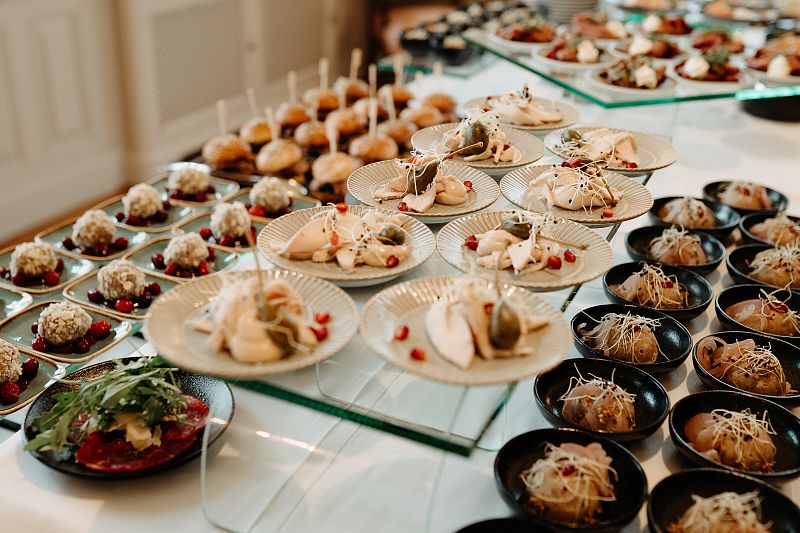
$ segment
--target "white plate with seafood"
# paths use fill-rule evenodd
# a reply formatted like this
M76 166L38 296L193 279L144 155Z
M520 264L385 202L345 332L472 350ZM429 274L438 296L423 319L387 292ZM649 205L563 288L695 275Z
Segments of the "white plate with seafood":
M341 286L350 287L368 286L386 282L412 270L426 261L432 254L435 246L433 233L422 222L401 213L372 207L339 204L307 209L286 214L271 222L260 232L257 241L258 250L278 267L329 280Z
M617 223L636 218L648 212L655 200L648 189L636 181L611 171L604 171L601 176L596 176L589 172L575 172L576 169L554 165L539 165L525 167L513 171L502 178L500 188L504 197L518 207L535 212L550 212L559 217L585 224L608 224ZM571 210L563 206L572 206Z
M485 173L462 164L448 161L440 163L438 172L434 178L437 182L436 189L425 188L426 193L414 194L414 183L409 180L412 170L403 166L412 165L406 160L388 160L375 163L359 168L349 176L347 183L349 193L360 202L369 206L397 210L427 223L445 223L461 215L477 211L493 204L500 195L498 183ZM437 190L451 185L444 180L452 181L453 177L464 186L457 186L462 197L452 199L444 198L445 203L440 203L440 199L446 195L452 198L456 194L449 194L449 190ZM415 201L428 193L436 198L433 203L427 202L418 207ZM463 202L455 203L463 198ZM415 170L415 176L419 173Z
M608 67L615 62L615 57L607 52L602 51L602 44L601 40L594 40L601 52L596 62L588 63L582 63L575 61L563 61L547 57L548 49L544 48L535 51L532 55L534 62L546 67L553 73L561 73L571 75L575 75L589 71L597 70ZM613 43L617 41L609 41Z
M303 331L307 335L312 327L320 333L316 342L305 340L302 333L298 333L296 346L266 360L256 360L267 356L276 349L276 344L259 338L233 340L232 334L239 334L239 328L264 334L263 330L247 326L269 323L249 320L247 306L236 307L217 313L224 303L235 301L221 292L234 286L236 282L258 284L258 271L226 272L181 285L162 295L153 305L143 328L146 337L164 358L173 364L200 374L218 376L230 379L246 379L295 371L319 363L341 350L355 334L358 314L353 300L342 290L330 283L308 275L280 270L269 270L260 272L265 294L291 293L288 304L299 308L297 314L278 312L280 319L291 318L297 332ZM271 341L272 329L264 328ZM251 298L257 290L246 291ZM232 355L232 350L237 350L237 358ZM215 328L220 323L226 327ZM225 322L233 317L233 323ZM287 291L286 284L293 290Z
M444 260L463 272L492 277L503 283L541 290L555 290L587 282L604 274L612 265L613 254L610 244L596 232L583 225L547 214L538 214L522 211L500 211L474 214L448 223L439 232L436 239L437 250Z
M496 286L494 282L485 278L461 276L424 278L397 284L383 290L368 301L362 312L359 329L363 339L370 348L391 363L405 370L429 379L464 386L486 385L515 382L554 367L569 351L569 327L561 312L530 291L507 285Z
M544 121L539 125L521 124L512 122L509 117L501 113L499 117L502 125L530 132L547 132L575 124L579 119L579 112L571 106L562 102L533 96L532 100L533 104L546 111L557 112L560 116L560 120L554 121ZM493 96L473 98L463 104L463 108L467 111L474 109L478 109L482 110L491 108L490 101L497 99L505 95L491 95Z

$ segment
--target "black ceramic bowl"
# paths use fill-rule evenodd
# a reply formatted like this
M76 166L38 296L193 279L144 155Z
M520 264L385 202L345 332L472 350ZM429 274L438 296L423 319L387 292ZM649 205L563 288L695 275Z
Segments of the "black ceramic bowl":
M783 286L771 285L754 278L750 274L751 269L749 265L757 254L765 250L773 248L775 246L759 244L751 244L737 247L729 252L726 258L726 266L729 274L735 283L740 284L759 284L765 287L770 287L782 290ZM800 289L793 289L794 292Z
M626 248L630 257L634 260L646 260L654 263L665 264L652 258L649 250L651 241L661 235L665 229L665 226L648 226L635 229L626 236ZM725 248L719 240L701 231L689 230L690 233L698 236L708 262L698 265L675 265L704 276L709 274L718 268L725 256Z
M458 530L456 533L496 533L500 532L507 533L530 533L534 530L535 526L531 521L523 517L509 517L507 518L496 518L474 523Z
M437 37L431 37L430 41L430 45L432 49L442 60L451 65L460 65L465 63L471 59L475 54L476 50L472 45L465 41L466 46L462 48L445 47L444 43L445 39L452 36L459 36L454 34Z
M700 230L724 242L730 238L732 232L738 225L741 217L736 211L728 206L719 203L698 198L695 198L708 206L713 212L717 221L718 225L711 228L686 228ZM667 203L672 200L681 198L684 196L672 196L655 199L654 203L649 212L650 220L657 225L668 226L673 225L662 220L659 215L661 208Z
M753 339L757 346L770 346L773 353L779 361L783 369L787 381L795 391L800 391L800 359L798 355L798 348L793 345L779 339L762 334L743 331L727 331L705 336L696 343L692 352L693 365L698 376L705 385L713 389L731 390L753 395L785 405L800 405L800 392L796 392L794 394L778 396L753 393L749 391L739 389L711 375L701 363L698 358L698 347L703 340L709 337L717 337L729 344L748 339Z
M740 330L758 333L765 333L746 326L742 324L726 313L726 309L732 305L747 300L758 299L762 290L769 292L773 290L761 285L735 285L727 288L719 293L715 301L715 310L720 323L726 328L732 330ZM791 291L780 290L774 295L780 300L785 302L789 309L800 314L800 295ZM800 335L792 336L769 334L771 336L791 343L800 347Z
M742 238L742 242L745 244L763 244L772 246L774 243L766 241L754 235L750 230L753 226L766 220L775 217L775 213L754 213L742 217L739 227ZM795 223L800 224L800 217L789 216L787 217L795 222Z
M687 359L692 347L692 336L682 323L658 311L646 308L629 305L611 304L604 304L585 309L577 313L573 318L571 323L574 343L579 352L585 357L609 360L603 353L594 349L584 342L579 331L581 324L587 324L588 329L592 329L605 314L612 313L624 314L629 312L646 318L659 319L660 325L654 331L659 347L659 355L654 363L629 364L651 374L665 373L673 370L680 366Z
M626 442L644 439L658 429L667 417L670 406L669 396L663 386L649 374L631 365L611 360L591 359L567 359L551 370L537 376L534 385L534 394L538 405L544 414L556 425L575 427L620 442ZM635 421L635 429L627 432L614 432L594 431L576 425L566 420L562 415L563 401L559 399L566 393L569 388L571 379L580 377L588 378L592 376L612 381L628 392L635 395L634 407Z
M710 497L723 492L735 492L741 494L757 490L761 500L761 518L764 524L771 523L770 533L800 533L800 510L792 500L766 483L745 475L727 471L707 468L682 471L664 479L656 485L650 494L648 501L647 513L649 530L653 533L667 533L670 525L675 524L693 503L692 496Z
M699 466L721 468L751 475L767 480L773 480L800 476L800 420L790 411L773 402L752 395L729 391L706 391L684 397L675 404L669 416L669 428L672 441L682 454ZM725 409L731 411L741 411L748 409L760 418L765 411L776 434L771 437L776 449L774 472L760 472L745 470L741 468L726 466L711 460L695 450L686 436L685 425L694 415L718 409Z
M761 213L774 214L787 208L789 202L787 197L778 191L765 187L768 196L772 202L772 207L767 209L749 209L730 206L742 216L754 213ZM722 203L719 197L721 190L727 185L734 182L729 181L715 181L705 185L703 189L703 196L707 201Z
M403 30L400 35L400 43L404 49L414 56L426 56L431 50L429 41L430 39L430 34L423 28L417 28L415 29L411 29ZM422 39L409 38L407 35L411 32L416 30L421 30L426 32L426 37Z
M676 309L657 309L662 313L678 320L689 320L701 315L710 304L713 298L713 290L710 284L700 275L683 268L665 265L661 267L665 275L676 276L678 283L684 286L688 291L688 304L686 308ZM641 262L631 262L614 266L603 276L603 286L606 294L611 302L644 308L634 302L628 301L615 293L610 287L621 284L631 275L641 270L642 266Z
M539 531L543 528L558 531L580 531L603 532L617 531L635 518L647 495L647 479L641 466L635 457L620 444L588 432L569 428L546 428L524 433L514 438L504 445L498 453L494 467L496 483L501 494L508 503L519 512L527 514L533 525L530 531ZM616 497L615 501L603 503L603 511L598 517L598 521L592 524L568 525L556 523L542 518L528 506L529 497L525 486L519 475L544 456L546 442L558 446L565 443L587 444L598 442L612 460L611 468L615 469L617 476L611 477Z

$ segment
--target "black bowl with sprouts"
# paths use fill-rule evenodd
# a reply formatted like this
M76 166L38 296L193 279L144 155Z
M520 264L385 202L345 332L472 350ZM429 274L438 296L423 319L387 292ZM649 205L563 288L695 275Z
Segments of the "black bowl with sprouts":
M692 227L686 226L686 229L690 229L702 231L713 236L723 242L727 241L731 237L731 233L736 229L741 219L740 215L732 208L726 205L704 199L696 198L690 198L705 204L711 211L714 215L716 223L713 227ZM669 196L655 199L653 205L649 211L649 216L652 222L657 225L666 226L677 225L673 222L666 222L661 217L661 210L667 203L673 200L684 198L683 196Z
M784 288L784 285L769 283L753 276L754 268L754 261L757 254L764 251L776 248L776 246L760 244L750 244L740 246L729 252L726 258L726 266L730 276L736 284L759 284L766 287L770 287L780 289ZM798 269L792 277L792 279L796 279L795 285L800 286L800 252L797 256ZM768 275L774 269L772 265L765 263L761 269ZM800 291L800 288L794 287L792 291Z
M763 331L747 326L728 313L728 309L733 305L750 300L761 300L761 304L765 306L774 306L775 310L783 311L788 316L785 320L791 321L792 327L800 328L800 295L792 291L769 288L762 285L750 284L746 285L735 285L727 288L718 294L715 303L716 314L723 327L732 330L741 330L769 335L793 344L800 347L800 329L792 335L786 335ZM754 307L753 312L758 311ZM771 298L766 297L771 294Z
M742 217L739 224L739 228L743 244L762 244L771 246L775 244L755 235L751 230L754 226L767 220L777 216L773 213L754 213ZM789 220L793 221L796 225L800 226L800 217L786 215ZM800 233L796 233L796 239L800 242Z
M628 234L625 241L628 254L634 260L643 260L661 264L679 266L703 276L709 275L719 267L725 256L725 247L718 239L702 231L686 230L689 236L694 236L699 239L699 244L705 254L707 261L701 264L693 265L680 265L672 263L666 263L655 258L651 250L651 243L662 235L668 228L664 226L646 226L635 229Z
M785 195L773 189L764 186L766 196L772 204L770 208L757 209L753 209L733 206L725 203L721 197L726 188L736 186L737 182L729 181L715 181L705 185L703 189L703 198L712 202L722 203L736 210L739 214L743 216L754 213L769 214L773 215L778 212L787 208L789 201Z
M789 410L771 401L748 394L731 391L705 391L684 397L675 404L669 416L669 430L673 443L684 456L697 465L721 468L751 475L768 480L774 480L797 477L800 473L800 420ZM713 440L727 457L740 451L746 458L755 455L763 455L766 448L774 449L774 461L769 470L751 470L739 465L727 465L711 459L708 455L697 451L687 436L686 424L696 415L714 411L720 415L719 422L712 426L715 433L721 436ZM757 419L735 415L746 410ZM763 426L762 432L753 431L756 424ZM771 444L764 442L764 433L768 433ZM758 448L753 447L756 440L764 443ZM739 442L736 438L741 438L745 442Z

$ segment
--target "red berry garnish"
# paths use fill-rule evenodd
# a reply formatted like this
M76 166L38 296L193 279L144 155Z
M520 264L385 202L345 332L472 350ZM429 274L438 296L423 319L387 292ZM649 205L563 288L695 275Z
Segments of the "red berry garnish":
M30 329L33 334L38 334L38 321L34 321L31 325Z
M198 233L204 240L209 240L213 235L213 233L210 228L201 228Z
M63 271L64 267L64 263L63 259L58 258L55 268L55 272L59 273L59 274Z
M87 292L87 297L91 302L96 303L102 303L105 299L101 292L96 289L94 289Z
M423 361L427 358L426 357L425 351L419 348L413 348L410 352L410 357L415 360L419 361Z
M139 216L135 215L129 215L125 221L126 224L134 226L141 226L142 224L142 220Z
M104 320L99 320L101 321L95 322L91 325L88 331L89 335L98 340L104 338L108 335L111 330L112 326L109 322Z
M151 257L151 262L155 268L159 269L163 269L165 267L165 263L163 255L159 253L154 253Z
M211 194L215 193L216 190L214 186L210 184L207 187L205 192L209 194Z
M209 274L210 270L208 265L207 263L203 261L197 266L197 273L199 276L203 276Z
M465 240L465 246L471 250L475 250L478 248L479 242L476 236L474 235L469 235Z
M3 405L7 405L15 403L19 400L19 397L21 392L20 387L16 384L9 381L4 381L0 386L0 401Z
M161 288L160 284L156 282L153 282L146 286L146 291L150 293L152 296L156 296L160 294L161 292Z
M117 221L122 222L125 218L125 214L121 211L117 211L114 216Z
M54 271L44 273L43 280L44 284L52 287L58 285L60 282L60 274Z
M398 257L393 255L387 258L386 263L386 267L390 268L394 268L398 265L400 261Z
M175 276L179 269L178 265L175 263L171 263L165 267L165 274L172 276Z
M492 311L493 313L494 303L489 302L491 303L488 303L484 304L484 311L486 315L491 315Z
M169 194L169 198L174 199L181 199L183 195L182 194L179 190L174 190Z
M224 236L219 242L220 245L226 247L234 247L236 243L234 238L230 236Z
M109 252L108 246L105 244L100 243L95 246L95 255L103 257L103 256L107 256Z
M614 216L614 214L612 210L608 209L604 210L603 210L601 214L603 218L610 218Z
M470 181L468 180L464 182L464 186L469 189L472 189L473 185L474 184Z
M576 257L574 253L571 250L567 249L564 253L564 259L569 263L573 263L576 261Z
M65 249L69 250L73 250L76 246L74 242L70 237L67 237L62 240L62 244Z
M324 313L319 313L315 314L315 321L320 324L325 324L329 322L330 320L330 314L326 312L322 312Z
M562 265L562 261L560 257L553 255L549 257L548 256L547 264L548 268L558 270L556 269L560 269Z
M21 378L26 381L31 381L37 375L39 368L39 362L36 358L30 357L22 365L22 371Z
M405 326L405 325L396 330L396 331L394 335L394 339L399 341L403 341L407 338L409 334L409 330L408 326Z
M328 335L328 329L324 326L319 327L321 328L311 328L318 342L320 342L326 339Z
M118 250L123 250L127 248L129 243L127 238L123 237L119 237L114 241L113 246Z
M20 378L15 382L18 387L19 387L20 391L20 393L24 392L28 387L29 385L29 381L25 381L27 380Z
M348 207L346 203L344 202L340 202L336 204L336 210L341 213L345 213L348 211Z
M161 223L165 222L168 219L169 215L166 210L163 210L158 212L152 217L154 221Z
M17 273L17 274L11 277L11 282L18 286L25 286L27 283L27 278L21 273Z
M47 340L40 336L36 336L31 343L31 347L35 350L41 352L46 352L49 348L49 344Z
M171 207L171 205L169 201L168 200L164 200L163 202L162 200L162 209L165 210L169 210Z
M249 211L252 216L259 217L265 217L266 213L265 209L261 206L254 206L249 209Z
M638 164L634 162L631 162L627 163L627 168L632 169L634 169L638 167Z
M4 266L5 267L0 267L0 277L6 278L6 279L10 278L10 270L8 267Z
M215 259L215 249L211 247L207 247L208 257L206 258L210 261L214 261Z
M397 207L399 211L403 212L407 212L409 209L408 205L404 202L400 202Z
M81 337L75 344L75 352L80 353L87 353L90 349L93 344L93 339L85 337Z
M120 298L115 303L114 307L118 312L123 313L130 313L134 310L134 305L132 301L128 299L124 298Z
M195 201L198 202L206 202L207 200L207 194L203 192L204 193L199 193L195 194Z
M664 288L673 288L674 284L671 280L665 280L661 282L661 286Z

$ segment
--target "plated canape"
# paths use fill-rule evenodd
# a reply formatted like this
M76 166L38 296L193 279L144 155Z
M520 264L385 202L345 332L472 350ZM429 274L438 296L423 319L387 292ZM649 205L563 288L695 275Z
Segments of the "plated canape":
M701 55L693 56L675 65L674 70L679 81L690 84L699 88L718 88L738 87L743 81L741 70L729 61L729 53L722 47L707 50Z
M153 239L124 257L143 270L154 273L159 276L164 276L173 281L180 282L222 271L232 266L238 259L238 254L214 244L206 243L198 232L188 232L170 237L166 236Z
M549 45L536 51L533 56L536 61L547 66L554 72L562 72L566 74L592 70L608 65L613 62L613 57L591 39L572 35L566 35L557 38Z
M756 183L744 181L717 181L706 184L703 189L704 198L727 205L733 208L743 216L752 213L777 213L786 209L788 205L788 198L779 192Z
M345 104L350 105L361 98L368 96L369 92L369 87L367 83L358 77L363 59L363 51L359 48L354 48L351 52L350 61L349 76L340 76L333 85L334 91L338 94L344 94L345 98ZM340 102L340 109L343 107Z
M86 259L98 262L109 261L120 257L133 248L137 247L147 240L148 234L143 231L135 231L115 223L115 219L105 210L95 208L87 211L80 217L71 219L36 234L35 240L49 245L57 252L75 259Z
M327 129L327 138L329 145L329 151L315 160L311 166L312 178L309 194L326 203L336 203L344 201L347 190L347 179L352 173L363 165L362 161L344 152L338 151L338 134L330 124Z
M703 14L707 17L728 21L734 21L758 23L765 23L773 20L778 16L779 11L773 8L771 3L760 5L744 5L744 3L739 1L723 0L714 0L703 5Z
M731 207L707 200L686 196L669 196L655 199L649 214L654 224L665 226L679 226L687 229L698 230L711 235L724 242L730 237L740 220L739 214Z
M287 82L289 94L289 99L278 107L275 112L275 121L284 135L292 135L295 129L301 124L311 120L311 118L305 106L298 102L297 93L297 75L295 71L290 71L287 75Z
M20 351L17 346L4 340L0 340L0 416L5 416L24 407L34 400L50 383L54 379L61 377L65 371L50 360L29 355Z
M752 56L746 58L746 64L752 74L759 79L770 82L797 83L800 79L800 37L789 33L784 33L778 37L770 40Z
M642 22L642 30L651 35L678 36L683 36L691 34L693 30L682 15L675 15L657 14L653 13L648 15Z
M222 134L211 139L205 143L202 149L202 155L203 161L213 169L221 170L239 174L248 175L253 173L255 169L254 158L250 145L243 139L237 135L233 134Z
M641 55L620 59L615 63L603 69L587 75L587 81L593 85L608 93L643 96L671 93L675 89L676 83L670 78L666 76L666 66L657 64L648 57Z
M614 50L632 57L639 56L643 56L652 60L657 64L662 64L666 61L674 60L684 54L679 45L672 40L665 38L661 38L655 37L649 38L643 35L636 35L628 42L624 42L614 47Z
M224 382L161 365L157 358L126 358L92 365L70 374L66 380L57 383L35 401L25 420L25 448L45 465L66 474L99 479L121 479L157 473L184 463L200 455L202 446L200 440L203 431L211 431L207 442L216 441L233 415L233 399L230 389ZM210 407L219 423L204 429ZM63 432L62 427L70 425L72 430ZM117 389L117 394L106 393Z
M171 209L170 201L162 199L157 189L150 184L140 183L131 187L121 199L123 209L114 214L115 219L120 223L134 227L143 227L167 223Z
M496 113L501 124L506 124L523 130L540 131L545 131L567 126L577 121L579 115L575 109L562 103L547 99L534 97L526 84L522 90L509 92L501 95L491 96L469 100L464 105L464 109L481 109L485 111L492 111Z
M557 37L556 27L540 15L530 16L505 24L499 24L489 36L491 42L495 43L505 50L514 53L526 53L550 42Z
M49 244L42 242L30 242L17 245L0 250L0 283L13 292L20 291L34 295L47 293L60 289L69 282L93 270L94 265L91 261L64 255Z
M574 15L570 23L570 31L576 35L582 37L587 37L592 39L611 40L621 39L627 37L627 32L621 21L611 19L604 13L599 13L585 12Z
M739 227L744 241L775 245L800 245L800 220L781 211L775 214L767 214L755 213L742 217Z
M399 152L398 146L394 139L384 134L379 133L377 129L378 111L378 101L374 98L370 98L369 103L369 128L368 133L355 138L350 143L348 150L349 155L360 160L365 164L396 158ZM388 99L391 96L383 96Z
M797 343L800 335L800 298L791 291L780 289L771 290L759 285L743 285L739 284L726 288L717 297L715 307L717 316L722 324L730 329L753 331L773 336L792 343Z
M722 47L732 54L741 53L744 49L744 44L743 37L740 32L733 32L723 28L710 28L702 32L695 36L692 43L692 47L699 50L704 53L715 48Z
M707 275L716 270L723 260L725 255L724 245L715 238L702 232L687 230L678 227L646 226L631 231L626 238L626 249L633 260L646 260L657 263L678 266L702 275Z
M238 202L216 204L209 217L207 215L208 226L201 227L197 232L204 241L214 243L226 248L248 248L255 239L256 233L256 227L245 204Z
M329 70L330 66L328 58L324 57L319 60L318 68L320 83L318 87L312 88L305 91L302 98L307 107L316 110L316 119L321 121L325 119L328 114L339 108L339 100L337 94L333 89L329 87ZM312 119L315 118L312 112Z
M171 200L180 200L188 202L203 203L207 202L209 194L213 198L216 192L216 187L211 181L211 176L207 168L203 165L198 165L188 163L177 165L168 171L166 185L168 196Z
M256 224L265 224L273 219L293 211L314 207L321 205L320 200L300 194L289 182L281 178L265 176L254 184L252 188L241 189L239 193L230 200L243 203Z

